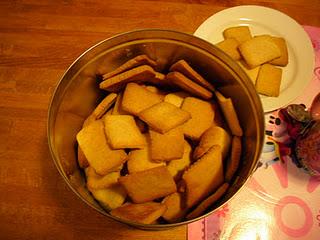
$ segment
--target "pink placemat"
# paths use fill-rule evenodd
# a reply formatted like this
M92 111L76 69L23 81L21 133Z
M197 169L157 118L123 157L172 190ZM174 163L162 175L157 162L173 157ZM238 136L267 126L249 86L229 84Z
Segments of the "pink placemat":
M320 178L311 177L294 165L289 157L284 157L283 162L279 161L279 157L273 145L265 144L263 150L260 160L261 165L242 189L227 205L208 217L188 225L188 240L278 240L295 239L316 240L320 240ZM315 62L314 76L308 87L304 91L293 103L304 103L308 108L316 94L320 92L320 28L308 26L304 26L305 30L309 35L313 45L316 57ZM281 131L281 123L274 124L277 117L277 111L265 115L266 129L277 141L281 141L286 136Z

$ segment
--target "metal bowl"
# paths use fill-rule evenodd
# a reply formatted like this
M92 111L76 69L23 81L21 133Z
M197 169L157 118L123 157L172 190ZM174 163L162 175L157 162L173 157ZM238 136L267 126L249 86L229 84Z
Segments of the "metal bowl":
M48 135L49 147L54 161L59 172L72 191L79 196L81 200L102 214L117 221L143 229L158 230L190 223L208 215L212 213L231 199L240 189L256 168L263 143L264 135L264 119L262 105L253 85L248 77L237 63L213 45L192 35L174 31L150 29L129 32L104 40L86 51L68 68L55 90L49 107L48 124ZM114 217L100 207L87 190L85 186L85 180L82 170L77 166L76 151L76 134L81 129L83 121L93 110L98 103L107 93L98 88L97 76L101 73L110 71L132 57L141 54L146 54L160 63L160 71L165 70L173 63L180 59L186 59L201 74L226 96L232 98L242 127L244 131L241 165L236 174L227 193L207 212L199 218L172 224L155 224L149 225L130 222Z

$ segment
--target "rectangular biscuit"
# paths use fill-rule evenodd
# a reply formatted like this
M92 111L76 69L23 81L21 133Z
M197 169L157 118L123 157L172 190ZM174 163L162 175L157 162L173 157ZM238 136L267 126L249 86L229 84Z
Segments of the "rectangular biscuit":
M81 130L76 137L79 144L85 156L88 161L90 166L93 167L96 172L101 175L107 174L111 170L125 162L127 160L127 156L124 150L112 150L108 143L105 135L104 126L102 120L98 120L93 122L89 125Z
M233 38L237 40L240 43L242 43L252 38L250 30L248 26L237 26L235 27L230 27L226 29L223 31L223 35L225 39Z
M181 109L186 111L190 113L191 117L183 126L185 136L193 140L198 141L203 133L213 124L214 118L215 113L213 107L210 102L206 101L193 97L188 97L186 98L185 98L181 107Z
M110 214L124 220L135 222L143 224L150 224L154 223L157 219L161 217L164 212L166 211L166 207L164 204L155 202L145 202L147 203L142 203L138 204L130 203L124 204L124 205L112 210Z
M111 92L117 92L123 89L127 83L132 82L143 82L155 76L155 72L152 67L151 67L147 65L142 65L116 75L103 81L99 84L100 89L102 89Z
M110 108L116 100L117 96L117 94L115 93L110 93L102 100L94 110L92 114L93 115L95 119L100 119Z
M211 99L213 95L211 91L210 91L198 84L193 81L180 72L174 71L175 72L171 72L166 75L166 79L172 83L174 85L191 94L197 97L199 97L206 100Z
M182 157L183 156L184 148L184 137L182 125L178 127L174 128L163 134L150 129L149 132L151 142L150 145L151 157L153 161L169 161L173 159L177 159Z
M222 111L225 119L226 119L228 126L231 131L233 135L240 136L244 135L243 134L243 131L240 125L240 123L235 109L231 98L227 98L223 96L220 92L216 91L215 90L215 94L217 98Z
M164 133L180 125L181 125L190 119L191 117L190 113L187 112L183 110L172 104L165 102L161 102L159 103L154 105L144 110L138 114L138 117L149 125L152 129L157 131L161 133Z
M146 55L139 55L135 57L131 59L130 59L126 62L117 68L112 71L108 73L103 74L103 78L104 80L112 77L123 72L142 65L148 65L152 67L154 67L158 64L153 60L151 59Z
M118 179L120 176L120 171L111 172L106 174L106 175L98 175L92 167L89 167L85 169L85 173L87 182L87 187L89 190L96 189L101 189L110 187L114 185L118 184Z
M268 63L275 65L281 66L285 66L287 65L289 60L288 59L288 51L286 42L284 38L278 37L272 37L272 38L276 44L277 44L280 49L281 53L281 55L280 57L275 59Z
M176 191L176 185L170 173L164 165L159 167L153 168L133 173L119 178L119 182L126 190L129 196L134 203L141 203L151 201L158 198L166 196Z
M184 173L182 177L182 182L185 187L186 195L186 204L187 208L191 208L200 202L208 196L214 191L222 184L224 180L223 165L222 161L221 148L218 146L213 146L207 153L198 160L191 165Z
M271 36L267 35L260 35L262 36L257 36L239 45L239 50L246 63L247 63L250 68L253 68L277 58L281 56L281 52L280 49Z
M184 60L182 59L173 64L170 68L170 71L176 71L181 73L196 83L209 90L214 91L214 87L211 83L206 80L196 71Z
M184 206L183 201L184 201L183 197L181 193L176 192L174 193L173 193L164 198L162 202L165 206L166 204L167 209L163 214L162 216L167 222L172 223L177 222L182 220L186 213L186 208L184 208Z
M231 149L231 153L227 162L225 170L225 179L227 182L231 181L232 178L239 166L241 157L242 147L241 138L237 136L233 136L232 141Z
M282 74L282 69L274 66L270 64L265 64L261 66L257 79L256 84L256 89L258 93L272 97L277 97L278 95L279 97Z
M146 142L145 139L137 126L133 116L129 115L109 115L104 118L104 123L106 136L110 145L114 149L137 148L142 148L146 146Z
M228 38L216 44L217 47L223 51L228 55L234 60L240 60L241 58L241 56L238 49L239 43L236 39L232 38Z
M154 93L146 89L146 88L135 83L128 83L124 91L122 100L121 105L122 109L125 111L137 116L139 112L143 111L144 109L148 108L157 103L161 102L164 99L158 94Z

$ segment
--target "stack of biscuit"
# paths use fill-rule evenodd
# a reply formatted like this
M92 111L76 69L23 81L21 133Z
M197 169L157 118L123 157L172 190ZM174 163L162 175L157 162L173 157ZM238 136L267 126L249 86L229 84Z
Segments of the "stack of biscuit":
M279 97L282 74L282 68L288 64L288 52L285 39L280 37L276 37L268 35L262 35L252 36L248 26L240 26L236 27L232 27L228 28L223 31L224 40L215 45L229 55L233 60L237 61L242 68L248 75L252 81L258 93L272 97Z
M109 92L92 113L84 122L83 127L77 135L79 166L84 169L87 187L97 201L113 216L129 221L147 224L176 222L200 216L226 193L239 165L241 156L241 137L243 133L232 100L218 91L183 59L174 63L165 74L154 71L157 62L144 55L139 55L110 72L103 75L103 80L100 84L100 88Z

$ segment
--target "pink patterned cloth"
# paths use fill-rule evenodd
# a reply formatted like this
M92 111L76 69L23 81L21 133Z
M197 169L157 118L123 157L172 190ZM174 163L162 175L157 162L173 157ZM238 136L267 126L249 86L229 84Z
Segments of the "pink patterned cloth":
M260 160L262 166L258 168L251 178L238 194L226 205L208 217L188 225L188 240L250 240L254 239L265 240L278 240L295 239L316 240L320 240L320 178L310 176L300 169L296 167L288 157L284 157L284 162L278 161L278 154L274 145L265 145ZM313 45L316 57L315 62L314 76L308 87L305 90L303 94L291 103L302 103L309 107L313 99L320 91L320 28L309 26L304 26L305 30L309 35ZM277 111L265 115L266 123L266 129L272 131L273 137L280 141L285 137L282 133L281 124L274 124L277 117Z

